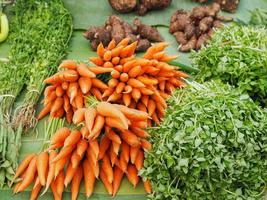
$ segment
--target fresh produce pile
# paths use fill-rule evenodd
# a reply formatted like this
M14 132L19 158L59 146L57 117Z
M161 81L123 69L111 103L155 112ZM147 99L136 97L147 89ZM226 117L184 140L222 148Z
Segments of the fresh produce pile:
M22 192L34 181L31 199L36 199L41 190L45 185L44 194L50 186L55 199L62 199L63 187L67 187L71 182L71 199L77 199L80 185L83 178L85 182L86 197L90 197L93 193L95 180L99 177L110 195L115 196L120 186L124 173L135 188L140 180L138 173L143 167L144 157L144 151L151 151L151 145L147 140L149 134L143 129L153 125L152 119L159 125L160 119L164 117L166 105L165 99L177 88L183 87L186 83L180 78L187 78L186 74L179 71L177 67L172 66L167 63L177 57L165 54L166 43L158 43L149 48L142 58L136 58L134 54L138 42L129 43L131 38L126 38L116 45L114 38L105 49L102 43L97 48L98 57L89 58L96 66L90 66L70 60L63 61L59 66L60 71L43 81L50 84L45 90L43 103L44 107L39 114L38 119L41 119L48 114L53 118L61 118L66 116L68 122L76 124L77 128L71 130L65 127L58 130L51 138L49 147L40 153L28 155L22 162L17 170L14 180L16 184L14 188L14 193ZM112 78L106 84L96 77L105 73L110 73ZM149 181L143 180L145 189L148 193L152 193ZM117 102L113 104L108 102Z
M267 9L259 8L257 9L256 9L252 11L251 12L251 18L249 23L252 25L257 26L263 26L267 27Z
M195 83L188 87L182 90L177 90L168 102L169 107L166 111L166 115L161 125L157 128L152 128L149 132L151 135L150 140L153 145L151 152L146 153L144 167L140 174L152 182L153 193L148 197L153 200L160 199L168 200L175 199L261 199L265 189L265 183L267 179L267 173L266 169L267 165L267 142L266 121L267 113L258 106L247 96L229 86L212 82L201 85Z
M35 106L39 98L44 87L43 80L52 73L56 71L58 62L62 59L66 52L65 52L71 32L72 23L70 14L64 7L60 0L44 1L34 1L18 0L13 8L14 14L11 23L11 33L9 36L10 48L8 62L4 63L0 62L0 116L0 131L1 139L0 143L1 149L1 153L0 157L1 163L1 186L9 182L14 174L17 164L18 155L20 147L20 136L23 129L27 129L35 125ZM13 106L25 87L26 89L22 102L15 111ZM1 24L1 32L5 30Z
M267 98L266 94L267 86L266 78L267 68L267 31L265 27L260 28L248 26L232 25L216 31L216 32L211 40L206 47L202 48L199 52L192 55L194 64L199 67L200 71L196 78L201 82L213 79L219 79L236 87L238 87L244 92L249 94L252 99L264 106L266 106Z
M91 27L83 34L85 38L90 41L90 45L93 50L96 50L98 45L101 43L106 47L110 42L113 38L117 44L118 43L125 38L130 38L132 42L138 41L136 51L146 51L150 47L152 42L162 42L163 39L157 29L155 28L141 23L140 19L136 18L133 23L133 26L124 21L116 15L111 15L107 20L104 26L95 27Z
M221 4L219 5L223 8L222 9L232 13L236 12L236 10L238 6L238 5L240 2L240 0L215 0L216 3ZM205 1L205 3L209 1L207 0L193 0L197 2L204 3Z
M220 28L223 26L222 21L231 21L231 18L228 19L224 17L218 15L220 9L220 5L214 2L213 4L205 6L196 7L190 12L182 10L177 10L172 16L170 22L169 32L174 35L176 40L180 45L179 50L183 52L187 52L191 50L199 50L202 46L206 44L210 38L211 38L215 28Z
M138 14L141 15L145 15L148 11L153 10L160 10L169 7L172 1L173 0L125 0L121 1L115 0L109 0L109 2L112 7L112 8L121 13L126 13L131 12L137 10Z

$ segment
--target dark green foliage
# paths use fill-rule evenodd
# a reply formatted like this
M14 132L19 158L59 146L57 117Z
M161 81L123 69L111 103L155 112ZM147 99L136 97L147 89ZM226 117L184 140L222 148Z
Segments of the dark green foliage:
M215 84L215 81L201 85L195 83L182 90L178 90L169 100L169 107L163 122L160 127L151 128L150 132L153 149L150 153L146 153L144 168L141 172L142 176L151 180L154 193L148 197L154 200L223 200L232 199L245 200L260 199L264 191L267 178L267 111L261 109L250 99L248 95L241 95L240 92L222 84Z

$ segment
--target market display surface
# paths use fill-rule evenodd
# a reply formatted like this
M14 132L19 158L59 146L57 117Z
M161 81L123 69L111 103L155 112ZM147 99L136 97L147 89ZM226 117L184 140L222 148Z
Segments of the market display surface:
M267 14L267 0L213 1L175 0L128 0L124 1L106 0L101 4L97 1L71 0L1 1L0 18L0 186L0 199L130 199L172 200L185 199L224 199L253 200L266 198L267 166L267 121L266 102L267 32L266 28Z

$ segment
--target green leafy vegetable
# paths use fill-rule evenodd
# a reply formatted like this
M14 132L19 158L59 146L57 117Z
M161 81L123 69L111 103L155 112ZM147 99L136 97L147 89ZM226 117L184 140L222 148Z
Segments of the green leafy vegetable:
M252 25L263 26L267 27L267 9L264 9L258 8L251 11L251 18L249 23Z
M200 69L200 73L198 74L197 79L203 82L212 79L219 79L236 87L238 87L244 92L248 93L251 98L263 105L267 104L267 50L267 29L258 27L231 25L233 26L227 26L222 29L216 31L208 45L192 55L194 65Z
M248 200L261 199L267 179L267 110L262 110L246 95L242 95L239 90L234 90L229 86L213 82L209 82L201 85L195 83L183 90L177 90L173 96L169 98L169 107L166 111L166 115L160 127L151 129L150 131L153 147L152 151L146 154L144 168L141 172L142 176L148 179L152 182L153 193L148 198L152 200L196 199L201 200L224 200L231 199Z

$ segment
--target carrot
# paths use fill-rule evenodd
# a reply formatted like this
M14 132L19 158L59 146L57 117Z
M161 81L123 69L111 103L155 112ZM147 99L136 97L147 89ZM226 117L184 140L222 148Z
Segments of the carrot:
M113 63L109 61L107 62L105 62L103 66L104 68L113 69L114 67Z
M121 122L125 129L128 129L128 126L127 119L121 111L115 106L109 103L105 102L99 102L96 108L98 113L103 116L105 117L118 118Z
M77 68L77 72L78 72L80 76L91 78L95 78L96 76L92 71L91 72L89 68L86 64L82 63L78 65Z
M73 116L73 112L74 111L70 110L66 113L66 118L68 123L70 124L72 121Z
M147 112L147 109L145 105L141 102L140 101L137 105L137 109L144 112Z
M39 179L42 186L44 186L46 183L46 175L48 171L49 156L47 152L43 152L41 153L37 156L36 165Z
M134 78L130 78L128 81L128 84L134 88L141 88L146 86L140 81Z
M100 149L99 151L99 145L97 140L90 140L89 143L89 145L96 158L98 158L99 154Z
M97 54L100 56L98 57L103 57L105 52L105 49L102 43L100 43L97 48Z
M162 77L166 77L170 78L174 76L175 75L174 72L170 71L161 71L156 75Z
M61 199L58 194L57 189L56 180L54 180L54 182L53 180L51 184L51 188L54 198L54 200L60 200Z
M111 78L108 82L108 86L112 88L115 88L118 84L119 83L117 79L112 78L112 80Z
M119 64L120 60L120 57L113 57L111 62L112 62L113 65L115 65Z
M117 155L114 151L113 147L111 146L109 150L109 155L112 168L117 160Z
M88 128L85 126L83 126L80 130L81 134L83 138L88 138L89 134Z
M128 165L128 166L126 175L129 181L134 187L134 189L137 185L139 181L138 172L135 166L131 164Z
M75 104L77 108L78 109L85 107L83 106L84 104L84 99L83 95L81 91L80 90L74 100L75 102Z
M66 170L66 175L64 180L64 184L66 188L71 181L72 181L73 177L75 177L77 173L77 171L79 167L78 168L74 168L72 164L72 162L69 162L68 166Z
M79 86L77 82L73 82L69 84L69 87L67 93L70 99L70 102L72 102L76 96L77 95Z
M78 109L77 109L73 116L73 119L72 120L74 124L78 124L84 121L85 120L85 116L86 108L80 108Z
M94 78L93 80L92 78L92 83L94 87L105 90L106 89L108 89L108 86L100 80L96 78Z
M118 72L122 72L123 67L121 66L123 65L116 65L118 66L114 66L114 70L117 70Z
M131 146L130 149L130 159L132 164L134 164L139 152L140 147L139 149L139 147L135 147Z
M72 167L75 169L76 169L83 157L79 155L78 156L77 150L73 152L71 158Z
M71 183L71 200L76 200L78 196L79 192L80 185L83 177L83 169L80 165L80 167L78 167L77 171Z
M149 194L153 193L152 192L151 185L150 181L146 180L143 180L145 191Z
M162 98L158 92L155 92L151 97L155 102L159 102L165 109L167 106L167 104L164 98Z
M159 95L165 100L168 99L169 95L166 93L162 91L159 91Z
M74 130L74 132L73 130L69 136L68 136L64 142L64 147L72 146L76 145L79 141L81 137L81 135L80 131L76 130Z
M12 182L24 172L28 167L31 161L36 155L37 154L32 153L34 154L30 154L26 156L17 169L15 174L13 178L13 181Z
M138 138L135 134L128 130L121 132L121 134L120 134L122 139L128 144L133 147L138 147L140 146L140 142Z
M129 61L124 64L123 65L123 71L124 73L128 73L130 70L136 66L136 59L131 60Z
M112 146L113 150L117 156L119 153L120 147L120 143L115 143L117 142L112 141Z
M142 103L146 106L148 105L149 96L147 95L142 95L141 99L140 99Z
M97 113L95 109L91 107L90 107L86 109L85 112L84 117L85 115L85 124L90 134L92 132L93 124L94 126L94 121L96 117Z
M160 60L165 54L165 52L163 51L159 52L158 52L153 55L153 59Z
M103 183L105 187L108 192L109 195L112 195L113 191L113 187L111 183L108 181L108 178L103 170L100 170L100 178Z
M120 119L116 118L114 118L106 117L105 120L106 124L110 127L116 128L120 130L126 130L129 128L127 128L122 124Z
M56 87L55 85L50 85L52 86L47 86L44 91L44 97L46 97L54 91L55 91Z
M114 102L118 100L122 97L122 95L120 92L119 94L117 93L115 92L117 91L113 92L114 93L110 96L109 97L107 100L107 102Z
M65 92L61 86L57 86L56 89L56 93L57 97L62 97L63 96Z
M160 103L156 102L156 106L157 110L159 113L160 114L163 116L165 115L165 109L164 108Z
M120 82L117 86L116 89L116 93L120 93L124 90L125 84L124 82Z
M77 144L77 150L76 148L77 154L81 157L83 157L84 153L85 153L88 146L88 142L84 139L81 139Z
M124 89L125 91L122 93L127 94L131 93L133 88L129 85L126 85Z
M47 95L44 99L44 105L46 105L52 102L54 102L54 101L57 97L55 89L54 91L53 91Z
M22 182L18 188L17 192L19 192L24 191L33 181L35 176L36 170L37 172L36 163L37 157L35 157L37 156L33 157L29 164L29 165L25 173L25 176L23 180L22 181Z
M149 98L147 109L148 109L148 113L150 116L155 112L156 108L156 104L154 100L150 99Z
M121 155L126 162L128 163L130 158L130 147L127 143L123 141L122 144L121 148L122 147Z
M172 83L168 82L166 82L166 90L172 93L175 89L174 85Z
M109 157L106 155L108 154L104 155L102 165L102 169L106 175L109 183L112 183L113 181L113 172Z
M131 126L134 127L141 128L142 129L146 129L148 124L147 125L147 121L132 121L131 124L132 122Z
M134 120L145 120L149 117L147 113L133 109L127 107L122 105L114 104L114 105L118 107L123 114L129 119Z
M121 140L119 136L120 135L118 135L112 130L108 131L110 132L106 132L107 137L112 141L113 141L117 143L121 144Z
M109 43L107 47L108 50L111 50L115 48L116 46L116 42L113 38Z
M91 92L97 99L98 100L102 100L102 94L98 88L91 88Z
M135 78L136 77L140 74L141 70L141 66L137 65L139 66L136 66L131 69L130 69L129 73L128 73L131 78Z
M62 118L63 117L65 112L63 108L61 108L57 111L55 112L57 113L50 113L50 116L54 118Z
M85 94L90 91L92 84L92 82L90 78L86 77L80 77L78 81L80 87L83 94Z
M174 56L164 55L161 59L160 57L160 61L163 62L168 62L177 58L179 56L172 55Z
M133 88L131 95L132 93L132 97L136 102L141 98L141 94L140 89L136 88Z
M136 158L134 163L136 167L136 168L138 171L142 169L144 162L144 153L141 149L140 151L139 149L138 154Z
M89 138L94 138L94 139L98 137L99 135L100 134L105 122L105 118L103 116L99 115L98 114L95 118L95 122L91 132L89 136Z
M46 116L50 111L53 104L51 103L49 103L46 105L45 106L38 115L37 119L40 120Z
M127 173L127 169L128 163L121 155L119 161L119 166L121 170L125 173Z
M60 82L60 78L59 73L58 73L54 74L54 75L47 78L43 81L43 83L48 84L55 84Z
M35 184L35 187L33 187L30 198L30 200L36 200L38 197L39 193L42 188L42 186L40 182L38 181L39 182ZM37 181L39 179L36 179L36 183Z
M151 116L155 123L158 125L160 124L160 120L158 116L157 117L157 113L154 112Z
M69 97L66 95L63 96L63 102L64 100L63 105L63 107L66 112L69 112L71 108Z
M86 197L88 198L92 195L94 187L95 181L96 177L95 179L95 174L94 174L89 162L86 158L83 162L83 170L85 186Z
M102 95L102 99L106 97L109 97L114 91L114 89L109 87L110 88L106 89Z
M64 190L64 183L65 177L64 172L65 171L61 170L56 179L56 187L57 193L60 199L62 199L62 195Z
M61 71L57 73L58 77L58 82L68 81L69 82L73 82L77 81L78 77L79 78L78 74L76 70L64 70L66 71Z
M150 78L142 76L138 76L137 79L138 80L142 82L143 84L148 85L152 85L150 84L154 85L158 84L158 80L153 78Z
M119 188L121 184L122 179L124 174L123 172L119 167L115 166L114 169L114 173L113 188L113 192L112 196L114 197L116 195Z
M73 60L65 60L63 61L62 61L58 68L61 69L62 68L75 70L77 66L77 63Z
M124 47L125 46L118 46L117 44L117 47L111 50L111 56L114 57L119 57L119 56L121 52Z
M166 83L165 85L166 81L162 81L160 82L159 83L159 89L162 91L166 90L165 89Z
M122 73L120 76L120 81L125 82L127 82L129 79L129 77L127 73Z
M136 135L139 137L143 138L147 138L151 136L146 132L147 131L140 129L142 128L132 127L131 126L131 131Z
M128 57L134 54L134 53L136 49L137 45L138 42L136 41L127 46L123 48L120 54L120 57L123 58Z
M125 105L125 106L129 106L131 102L131 94L123 94L122 96L123 102Z
M146 88L140 88L140 93L141 91L142 95L150 95L154 94L154 91L150 89Z
M89 67L90 71L91 71L95 74L97 75L98 74L109 73L113 71L113 69L101 67Z
M101 66L105 63L103 61L100 57L92 57L91 56L90 61L97 66Z
M62 158L59 160L55 162L52 161L54 160L53 158L51 162L50 160L50 165L53 163L55 163L55 169L54 178L55 178L59 175L60 171L62 171L64 168L67 162L69 161L71 154L67 155L67 156Z
M43 191L42 196L48 189L53 180L55 175L55 171L56 163L52 163L52 160L56 157L57 153L56 151L52 150L49 155L49 166L47 178L46 185L44 192Z
M96 179L97 178L99 177L99 162L97 161L92 160L95 159L91 156L87 156L87 160L88 160L92 171Z
M13 188L13 194L17 194L18 193L18 189L20 186L22 182L22 181L18 182L17 182L15 186Z
M152 148L152 144L146 140L144 139L142 140L141 141L141 145L144 150L150 151Z
M65 146L67 147L63 147L60 151L58 155L52 160L52 164L54 162L56 162L65 157L69 155L70 153L71 155L71 153L75 147L76 146Z
M103 135L100 141L99 150L99 159L102 159L104 157L105 153L109 147L110 145L110 139L105 135L107 134Z
M110 50L108 50L104 53L103 58L103 60L106 61L110 61L112 59L112 55Z
M112 78L117 79L120 77L120 72L116 70L113 69L111 73Z

